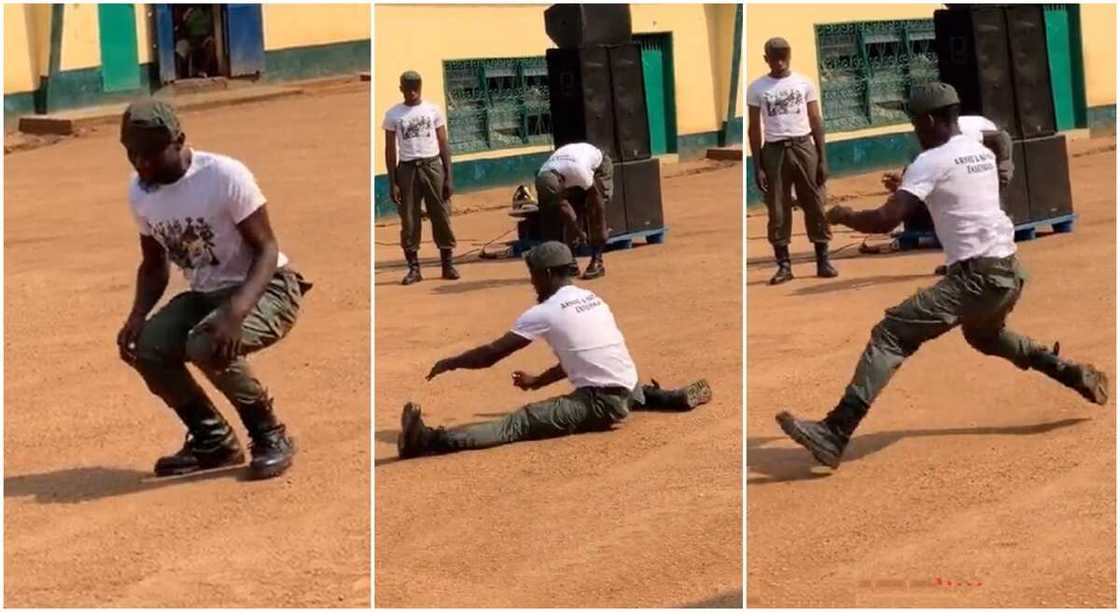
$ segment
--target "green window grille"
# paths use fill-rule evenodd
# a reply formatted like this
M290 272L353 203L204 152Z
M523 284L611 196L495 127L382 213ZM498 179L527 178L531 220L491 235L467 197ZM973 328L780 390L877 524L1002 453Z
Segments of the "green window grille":
M910 89L915 85L935 80L938 76L933 19L906 20L857 22L840 24L817 25L816 29L822 108L826 129L833 131L846 131L908 122L907 107Z
M544 56L536 57L453 60L443 61L449 140L453 153L468 153L551 143L551 130L547 67Z

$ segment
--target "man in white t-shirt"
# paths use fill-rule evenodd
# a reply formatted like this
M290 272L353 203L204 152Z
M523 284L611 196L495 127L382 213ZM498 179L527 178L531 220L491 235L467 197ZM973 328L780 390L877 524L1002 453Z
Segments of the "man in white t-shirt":
M250 171L235 159L188 148L173 107L163 102L147 99L131 104L122 117L121 141L135 170L129 185L130 209L138 227L142 255L133 306L117 338L121 358L139 372L149 388L178 415L188 429L185 445L175 454L160 458L155 465L156 476L170 476L243 463L243 450L229 425L185 366L192 362L235 407L251 439L250 475L258 479L281 475L291 464L296 450L275 413L270 395L248 366L246 356L280 341L296 323L303 296L312 287L291 266L279 247L269 221L265 198ZM176 296L148 319L169 283L169 262L182 269L190 289Z
M606 219L606 211L613 195L613 164L608 154L590 143L571 143L557 148L539 169L536 179L537 194L542 213L550 220L558 217L564 227L566 242L573 246L585 241L589 242L591 249L591 260L582 276L585 281L605 275L603 253L610 231Z
M747 93L749 122L748 135L757 186L764 194L768 215L768 239L774 250L778 271L769 281L773 286L793 279L789 248L792 230L792 208L791 189L796 191L798 203L804 214L807 234L815 249L818 277L835 278L838 274L830 262L828 246L832 236L829 224L824 220L825 184L827 177L824 129L816 89L806 77L790 71L790 46L783 38L772 38L764 44L764 58L770 69L769 73L751 83Z
M885 318L875 326L852 379L838 405L821 421L801 420L784 411L776 417L784 432L809 450L818 461L834 469L857 426L900 365L922 345L960 326L967 343L982 353L1006 359L1022 369L1038 370L1101 406L1108 400L1108 376L1093 367L1060 358L1057 343L1052 349L1008 329L1006 319L1020 297L1027 276L1016 258L1013 225L1000 206L996 157L988 148L962 133L957 122L960 104L956 91L947 84L936 82L914 87L910 102L913 125L923 151L907 169L900 186L881 208L857 212L842 206L828 210L828 221L870 233L888 232L925 202L931 212L936 233L944 249L949 273L934 286L920 290L897 306L887 309Z
M963 135L982 144L991 150L996 157L997 168L1001 197L1005 195L1004 190L1012 180L1014 168L1012 156L1013 144L1010 134L985 117L978 115L959 116L958 127ZM909 226L925 229L932 228L932 219L927 208L923 205L915 213L915 217L906 220ZM882 179L883 184L890 193L894 193L902 183L903 172L887 172ZM943 275L948 271L946 265L938 265L934 274Z
M422 280L419 258L421 239L421 203L427 211L432 227L433 238L440 252L443 279L456 280L461 277L453 264L453 253L456 243L450 220L451 216L450 200L453 194L451 155L445 118L438 107L421 99L422 78L416 71L407 71L400 76L400 89L404 101L387 110L382 126L385 131L385 150L387 173L391 198L397 206L401 221L401 244L409 270L400 283L409 285Z
M637 370L610 308L598 295L571 284L571 277L578 272L573 254L565 244L552 241L540 244L527 254L526 259L538 303L519 317L511 330L495 341L470 350L455 357L439 360L431 369L427 380L455 369L487 369L539 338L546 340L559 362L538 376L515 370L512 384L523 390L536 390L567 378L576 389L565 395L531 403L498 420L448 429L427 427L423 422L419 405L407 403L402 412L398 450L401 458L492 447L517 441L549 438L583 432L608 430L634 410L687 411L711 400L711 389L704 379L678 390L664 390L656 383L640 386Z

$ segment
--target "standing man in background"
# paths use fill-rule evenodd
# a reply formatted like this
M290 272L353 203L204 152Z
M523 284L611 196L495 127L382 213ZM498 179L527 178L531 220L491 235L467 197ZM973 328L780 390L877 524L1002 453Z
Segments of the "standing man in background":
M386 165L391 198L397 206L401 219L401 243L409 270L400 284L409 285L422 280L419 259L421 236L421 200L423 202L431 222L434 241L440 250L442 278L455 281L461 277L453 265L452 256L456 241L450 225L450 200L453 193L451 156L444 116L436 106L421 99L421 75L411 70L401 74L399 87L404 100L387 111L382 126L386 133L385 142Z
M796 188L797 200L804 213L807 234L815 249L818 277L834 278L839 274L829 261L828 244L832 237L831 230L824 216L824 187L827 177L824 131L817 93L808 79L789 70L791 51L788 42L781 38L772 38L764 44L764 57L771 70L768 74L752 82L748 89L749 140L757 187L764 193L768 212L768 238L774 250L778 271L770 280L771 286L793 280L789 249L792 226L792 205L789 189ZM765 144L759 122L764 110Z

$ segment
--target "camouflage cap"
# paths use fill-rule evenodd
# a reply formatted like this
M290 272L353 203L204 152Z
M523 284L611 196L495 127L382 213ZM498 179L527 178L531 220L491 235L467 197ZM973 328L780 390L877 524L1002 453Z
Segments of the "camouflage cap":
M408 70L401 74L400 79L400 83L403 85L407 83L420 83L422 80L421 75L417 72L413 70Z
M911 115L915 116L928 113L935 110L961 103L956 90L951 85L941 82L933 81L912 87L909 104Z
M569 247L561 242L555 241L547 241L536 246L526 254L525 261L531 269L539 270L555 268L568 267L574 264L575 260Z
M120 140L122 144L131 149L141 149L148 148L176 140L182 133L180 123L175 110L169 103L151 98L145 98L129 105L122 117Z

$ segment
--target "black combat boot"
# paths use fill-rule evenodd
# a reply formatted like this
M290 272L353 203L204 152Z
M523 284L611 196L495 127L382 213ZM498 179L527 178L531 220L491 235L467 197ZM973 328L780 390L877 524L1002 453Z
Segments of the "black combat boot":
M601 254L595 255L593 254L589 263L586 269L583 273L581 277L584 280L590 280L599 278L605 275L605 268Z
M238 465L244 462L244 455L241 446L229 425L208 399L204 398L174 410L189 428L184 445L177 453L157 459L153 472L158 477L186 474L202 470Z
M817 276L823 278L833 278L838 276L838 272L831 264L829 260L829 247L828 243L814 243L817 267Z
M450 451L452 447L443 427L435 428L426 426L422 419L420 405L408 401L403 408L401 418L401 432L398 438L398 454L400 458L404 459L440 453Z
M778 414L776 419L783 431L793 440L810 451L816 460L822 464L834 469L838 468L843 453L860 421L868 410L859 402L844 399L821 421L813 421L797 419L791 413L784 411Z
M1056 342L1052 350L1039 350L1031 355L1030 368L1041 372L1068 387L1076 391L1086 399L1100 405L1106 404L1109 396L1109 380L1107 374L1098 370L1091 365L1078 363L1059 358L1060 344Z
M422 280L418 253L415 251L405 251L405 256L408 268L408 272L401 282L402 285L410 285Z
M287 470L292 464L296 450L295 444L286 434L286 427L277 418L274 412L271 399L266 398L252 404L238 404L237 408L242 421L249 433L251 441L250 449L252 457L250 464L250 477L254 479L263 479L278 476Z
M458 280L460 276L453 263L452 250L450 249L441 249L440 251L442 272L442 278L448 280Z
M652 380L652 385L643 386L643 393L645 397L644 407L651 410L687 411L711 401L712 393L709 383L703 378L683 388L670 390L663 389L656 380Z
M794 278L791 267L790 255L788 246L774 246L775 258L778 265L778 270L769 281L769 285L778 285L789 281Z

